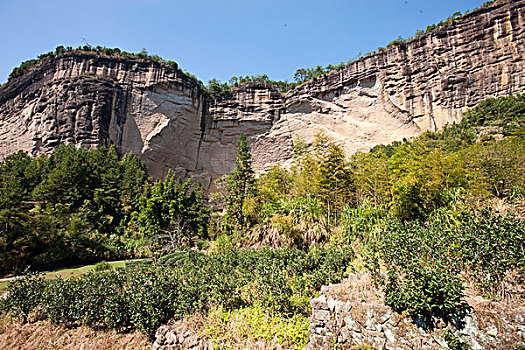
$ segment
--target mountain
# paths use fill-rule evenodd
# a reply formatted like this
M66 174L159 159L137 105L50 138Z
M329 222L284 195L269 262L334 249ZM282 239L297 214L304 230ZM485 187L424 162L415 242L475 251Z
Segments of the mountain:
M301 85L284 95L275 86L265 83L247 83L233 89L231 98L217 99L210 97L196 81L173 65L135 56L115 55L79 50L58 52L42 59L35 65L16 75L0 88L0 158L21 149L33 154L49 152L59 143L73 143L83 147L115 146L120 153L133 152L145 160L151 176L162 177L171 169L179 176L192 176L214 190L213 180L230 171L234 165L238 138L241 133L247 134L253 155L254 167L259 172L272 164L285 162L291 158L295 138L311 140L316 133L323 131L341 145L348 155L360 150L365 151L378 144L415 136L426 130L436 130L461 119L464 111L489 97L525 92L525 0L512 1L497 1L464 15L451 23L406 42L370 55Z

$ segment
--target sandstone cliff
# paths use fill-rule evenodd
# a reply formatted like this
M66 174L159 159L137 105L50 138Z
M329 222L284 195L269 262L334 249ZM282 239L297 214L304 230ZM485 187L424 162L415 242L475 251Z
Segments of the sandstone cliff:
M243 132L248 135L253 154L255 168L259 171L273 163L282 163L291 158L293 140L299 136L309 141L317 131L323 131L340 143L348 154L367 150L375 145L416 135L425 130L437 130L447 123L459 121L465 109L474 106L485 98L525 92L525 0L509 1L498 2L467 14L452 24L385 51L368 56L338 70L300 86L283 96L275 86L259 83L249 83L234 89L232 99L216 101L207 96L196 82L180 71L161 63L134 58L112 57L86 52L66 52L48 58L21 76L0 87L0 157L21 149L36 154L49 151L59 143L69 142L88 147L115 145L120 152L132 152L141 156L153 177L164 176L170 168L183 177L192 176L213 188L212 181L233 168L238 137Z

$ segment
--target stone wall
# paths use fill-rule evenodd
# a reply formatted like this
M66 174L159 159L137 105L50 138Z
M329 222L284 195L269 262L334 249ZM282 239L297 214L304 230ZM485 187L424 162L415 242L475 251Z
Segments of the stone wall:
M453 325L437 322L434 329L426 330L405 315L396 313L382 302L383 297L380 291L373 287L370 276L366 274L351 274L349 278L344 280L341 284L326 286L322 288L320 297L311 300L312 312L310 328L310 341L305 350L332 349L335 343L341 349L351 349L356 345L368 345L375 349L448 349L444 336L447 330L469 345L471 349L515 349L518 345L525 346L525 306L518 307L485 300L480 297L466 299L472 308L472 312L464 318L464 328L456 329Z

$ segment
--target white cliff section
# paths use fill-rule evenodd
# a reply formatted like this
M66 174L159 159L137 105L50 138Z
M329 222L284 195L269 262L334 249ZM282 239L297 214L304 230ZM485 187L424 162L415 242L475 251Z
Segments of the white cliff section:
M397 118L384 107L388 104L384 97L383 88L379 80L372 78L346 85L337 90L314 97L306 95L292 97L287 103L286 113L273 129L271 133L279 133L281 129L285 129L292 135L308 140L312 140L316 133L323 132L341 146L347 155L351 155L359 151L367 151L374 146L380 144L387 144L395 140L400 140L406 137L412 137L419 134L421 130L416 124L404 119Z
M149 171L157 177L165 176L170 169L178 176L189 177L191 171L195 170L200 138L201 136L199 115L202 109L203 97L194 97L185 89L178 90L160 85L152 87L145 90L136 90L131 95L125 123L123 125L123 134L121 148L123 153L132 152L142 157L148 167Z

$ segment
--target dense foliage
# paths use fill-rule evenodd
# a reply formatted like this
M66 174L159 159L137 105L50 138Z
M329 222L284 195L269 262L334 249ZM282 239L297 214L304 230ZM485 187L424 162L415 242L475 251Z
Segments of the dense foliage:
M357 153L347 162L343 150L323 134L318 134L314 142L308 144L299 139L294 142L295 151L291 169L275 167L260 176L255 187L245 199L231 201L242 208L240 216L250 218L249 227L253 228L245 239L286 244L308 244L336 237L329 233L342 224L344 232L351 232L366 240L369 228L362 228L359 223L368 208L373 208L369 212L377 217L390 217L399 221L424 220L437 209L447 207L451 201L459 198L471 204L496 198L517 202L522 197L525 183L525 140L519 133L522 127L522 109L525 104L523 96L512 96L484 102L469 112L460 124L447 127L444 131L436 133L428 132L414 139L376 147L366 153Z
M402 223L390 221L382 229L375 244L369 246L371 253L369 257L372 270L379 274L378 257L382 260L388 271L388 277L385 282L386 302L399 311L407 310L413 316L425 321L428 326L432 325L432 316L451 321L453 316L457 316L466 312L466 304L462 301L463 293L461 275L466 276L488 297L497 298L504 298L512 296L513 290L506 290L510 276L508 272L516 272L520 278L525 277L525 254L521 246L525 240L525 223L516 217L499 215L489 209L478 210L436 210L425 223L410 222Z
M487 297L501 299L517 299L515 284L521 284L525 276L523 243L525 232L523 220L511 214L500 213L489 209L476 209L497 200L502 201L519 213L523 200L525 181L525 140L522 135L525 101L523 95L486 100L468 112L460 124L451 126L438 133L426 133L413 140L374 148L371 152L356 154L351 161L355 181L358 209L347 209L345 225L348 238L366 241L369 268L378 275L382 268L389 272L384 283L387 303L399 311L405 310L431 327L433 316L450 320L466 311L463 299L463 282L471 282Z
M211 254L186 251L169 255L152 265L140 265L88 274L74 279L65 280L61 279L46 281L40 276L27 276L17 280L9 286L9 294L3 305L16 315L28 316L30 312L37 311L54 322L75 326L83 324L98 328L122 331L137 329L150 335L162 324L174 318L178 319L185 315L218 307L228 310L234 310L249 307L261 308L286 318L292 318L296 315L308 315L310 296L324 284L336 282L342 278L352 255L348 249L314 249L308 252L291 249L271 250L232 250Z
M341 148L321 133L311 144L296 139L293 166L289 170L276 167L261 175L254 190L243 202L242 211L252 219L243 233L230 236L234 245L258 244L291 245L306 247L319 242L358 243L366 253L368 269L379 276L381 271L388 271L383 278L387 302L399 311L405 310L431 327L433 316L449 320L465 311L463 296L463 280L472 281L485 296L500 298L513 297L512 286L524 278L522 245L524 232L522 219L489 210L474 210L498 199L518 208L523 201L525 181L525 140L521 134L525 101L523 96L510 96L486 101L467 113L462 122L437 133L428 132L414 139L376 147L369 152L355 154L348 163Z
M148 248L153 252L158 251L165 253L190 246L198 240L207 238L208 221L211 210L207 202L207 198L201 183L184 182L180 179L169 173L164 180L157 180L152 186L147 188L143 195L138 199L139 205L138 210L133 213L131 225L141 239L142 247L152 242L154 246Z
M226 188L224 203L226 210L220 221L221 233L229 234L235 246L258 244L280 246L293 246L305 248L314 243L326 241L330 222L337 219L339 211L346 203L353 201L351 177L342 149L321 133L312 144L296 140L294 162L291 170L275 167L261 176L255 181L249 160L246 156L249 152L244 138L240 143L237 165L233 172L221 180Z
M517 300L519 292L512 288L513 284L520 283L525 276L525 255L522 248L525 237L525 222L511 215L506 217L489 209L475 210L471 209L443 208L435 211L424 223L415 221L401 222L389 219L379 225L377 239L367 246L367 262L369 270L379 276L382 269L386 269L388 276L381 281L385 287L386 303L390 305L397 311L408 311L411 316L427 327L432 327L435 317L449 321L458 320L468 312L468 308L463 299L463 281L470 281L488 298Z
M205 237L209 211L207 200L201 187L176 180L171 174L164 180L151 184L148 180L144 164L136 157L130 154L120 157L114 148L106 149L77 149L72 145L57 147L51 155L32 158L23 152L13 154L0 163L0 274L20 272L29 266L35 270L108 259L112 259L140 255L141 248L158 245L157 238L159 231L168 229L176 223L185 228L185 235L190 237L189 244L195 237Z

